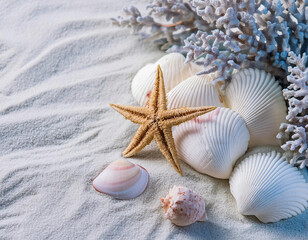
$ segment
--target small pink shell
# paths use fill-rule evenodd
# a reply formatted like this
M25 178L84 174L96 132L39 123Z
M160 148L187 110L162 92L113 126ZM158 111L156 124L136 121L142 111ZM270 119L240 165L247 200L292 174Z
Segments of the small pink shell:
M179 226L186 226L191 224L197 221L205 221L206 219L205 206L205 202L203 198L199 195L191 190L185 187L181 186L175 186L171 189L170 189L168 194L165 198L161 198L161 202L166 216L170 221Z
M142 167L122 158L118 160L113 162L96 177L93 182L93 187L99 192L107 194L112 196L117 199L131 199L136 197L140 195L144 191L147 186L149 180L149 176L147 171Z

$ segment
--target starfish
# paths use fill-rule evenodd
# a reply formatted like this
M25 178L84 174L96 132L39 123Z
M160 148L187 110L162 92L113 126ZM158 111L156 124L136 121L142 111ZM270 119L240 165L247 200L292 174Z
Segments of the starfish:
M192 119L216 109L216 107L179 108L167 110L167 101L162 71L158 64L155 83L147 106L145 107L129 106L114 104L109 105L132 122L141 125L132 139L128 147L122 153L124 157L130 157L140 151L154 139L157 144L159 149L176 171L182 175L182 171L179 163L174 141L172 134L172 126L178 125Z

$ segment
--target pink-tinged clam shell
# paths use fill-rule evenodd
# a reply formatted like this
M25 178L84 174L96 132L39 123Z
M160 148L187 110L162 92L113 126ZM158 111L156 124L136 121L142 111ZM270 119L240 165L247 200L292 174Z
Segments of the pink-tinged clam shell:
M131 199L136 197L143 193L147 185L149 180L149 176L147 171L142 167L131 162L125 159L120 159L113 162L105 169L98 176L93 182L93 187L99 192L107 194L112 196L118 199Z
M206 221L205 203L204 199L199 195L193 191L185 187L181 186L175 186L171 189L170 189L168 194L165 198L161 198L161 202L166 216L170 221L179 226L186 226L191 224L197 221Z

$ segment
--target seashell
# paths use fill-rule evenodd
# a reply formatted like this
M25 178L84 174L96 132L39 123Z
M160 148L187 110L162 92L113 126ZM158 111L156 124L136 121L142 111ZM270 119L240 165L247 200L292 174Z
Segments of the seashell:
M212 161L213 157L211 151L216 149L211 149L212 142L210 147L206 145L204 141L209 141L210 139L205 140L202 138L208 138L207 134L200 130L204 124L206 117L202 116L198 118L182 124L178 126L173 127L173 135L180 160L181 159L198 171L219 177L222 174L217 174L216 171L210 174L207 170L206 163ZM222 100L219 90L212 82L215 75L209 74L207 75L193 76L182 82L170 91L167 95L169 109L180 107L188 107L211 106L223 107ZM229 167L231 172L232 165L231 162ZM216 167L220 169L221 165ZM200 165L204 166L200 169ZM213 116L212 114L207 116ZM214 146L215 142L213 142Z
M197 221L206 221L205 203L204 199L199 195L193 191L185 187L181 186L174 186L169 192L165 198L161 198L161 202L166 216L170 221L179 226L186 226L191 224Z
M168 108L171 109L181 107L191 107L210 106L223 107L223 100L220 95L219 90L212 82L214 78L214 74L206 74L208 75L192 76L190 77L176 86L167 94L168 104Z
M159 59L156 63L147 65L139 70L133 79L131 88L133 96L140 105L141 106L145 106L151 93L151 91L154 85L156 75L157 65L160 65L163 73L166 92L168 92L178 84L193 75L200 71L201 71L202 67L200 67L194 63L185 63L185 58L182 54L176 53L170 53Z
M140 195L145 189L147 185L149 180L149 176L147 172L142 166L136 165L129 161L125 159L120 159L113 162L104 169L93 182L93 187L99 192L107 194L112 196L118 199L131 199L136 197Z
M179 158L191 166L197 171L217 178L228 179L231 173L233 167L237 159L243 155L247 149L249 140L249 133L244 121L237 113L227 108L217 108L216 110L201 116L191 121L183 123L172 130Z
M237 73L232 75L232 82L227 86L225 94L225 101L227 106L241 115L246 122L250 135L250 141L249 146L268 145L280 145L276 137L276 136L279 131L280 123L285 122L286 114L286 105L282 93L281 88L278 83L271 74L267 73L263 70L253 69L243 69Z
M308 207L308 185L303 176L297 168L293 167L282 158L280 153L273 151L269 153L260 153L254 154L244 159L235 169L230 178L230 186L231 192L235 199L236 199L238 211L244 215L255 215L258 219L264 223L275 222L298 215Z

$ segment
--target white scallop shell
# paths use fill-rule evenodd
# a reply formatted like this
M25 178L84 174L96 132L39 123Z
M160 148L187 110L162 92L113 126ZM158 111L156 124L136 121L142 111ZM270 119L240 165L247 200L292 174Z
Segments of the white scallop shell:
M234 170L230 178L230 186L231 192L235 199L236 199L238 211L244 215L254 215L261 221L265 223L274 222L294 216L299 214L308 207L308 184L297 168L293 167L281 158L281 154L274 151L270 153L260 153L254 154L244 159Z
M187 163L199 172L218 178L227 179L230 175L233 167L237 159L243 155L247 149L249 138L249 133L244 121L237 113L227 108L217 108L216 110L201 116L191 121L183 123L173 129L173 135L178 153L179 158Z
M176 53L170 53L159 59L156 63L147 65L138 71L133 80L131 88L133 96L136 100L141 106L145 106L147 102L154 84L157 70L157 65L160 65L163 73L164 80L166 92L168 92L178 84L193 75L200 71L203 69L194 63L185 63L185 58L182 54Z
M161 202L166 216L170 221L179 226L186 226L191 224L197 221L206 221L205 203L204 199L199 195L193 191L185 187L179 186L174 186L169 192L165 198L161 198Z
M249 146L268 145L278 145L279 143L276 137L281 123L285 122L286 112L286 105L282 93L281 88L278 83L271 74L264 72L266 71L255 69L244 69L235 74L233 74L231 83L227 86L225 94L225 101L227 106L241 115L246 122L250 135L250 141Z
M120 159L113 162L97 176L93 182L93 187L98 191L112 196L118 199L129 199L134 198L140 195L145 189L148 183L149 176L146 170L140 166L136 165L125 159Z
M213 79L213 75L208 74L204 75L197 76L197 75L189 77L188 79L182 82L175 87L167 94L168 104L168 109L171 109L181 107L189 107L212 106L222 107L223 103L222 97L220 96L218 88L212 84Z

